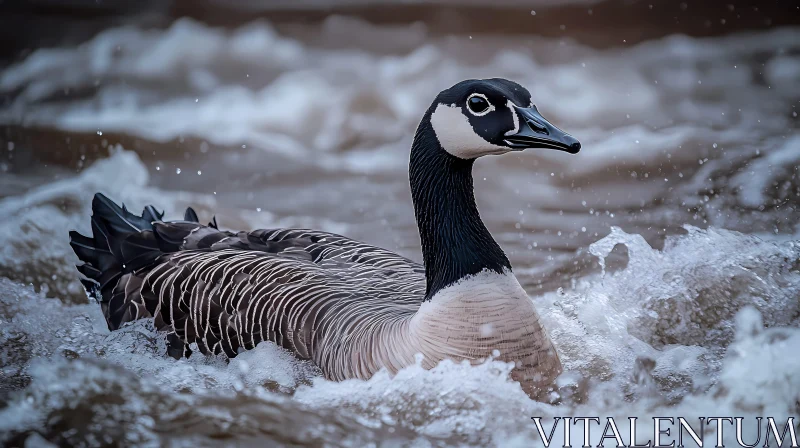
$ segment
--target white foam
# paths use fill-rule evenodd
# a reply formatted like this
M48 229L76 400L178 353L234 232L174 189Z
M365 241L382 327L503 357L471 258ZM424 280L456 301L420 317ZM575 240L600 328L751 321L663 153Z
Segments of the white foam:
M791 177L796 167L800 165L800 136L792 136L784 144L772 151L766 153L764 157L755 160L741 173L732 179L732 185L738 188L739 196L742 203L751 207L770 205L767 201L771 198L766 195L767 190L776 178ZM773 186L774 195L778 201L782 201L791 192L781 190L784 185Z

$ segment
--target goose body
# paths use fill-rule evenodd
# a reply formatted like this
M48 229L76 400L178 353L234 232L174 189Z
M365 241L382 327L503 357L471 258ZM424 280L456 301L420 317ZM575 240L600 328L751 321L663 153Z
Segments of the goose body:
M166 221L149 205L139 217L98 193L93 200L92 238L71 231L71 245L84 264L78 267L88 292L100 302L111 331L133 320L153 317L157 328L167 333L169 354L177 358L190 355L193 342L201 352L232 356L270 340L303 358L312 360L328 379L368 378L384 367L392 373L415 362L416 354L423 354L423 366L430 368L445 359L478 363L490 357L516 363L511 375L531 397L544 398L561 369L559 358L530 299L513 274L509 262L480 219L472 191L472 166L477 157L533 147L548 147L577 153L579 143L545 120L532 105L528 91L509 80L466 80L439 94L420 122L411 151L409 177L422 244L423 266L394 253L331 233L304 229L276 229L235 232L219 230L215 223L201 225L190 208L182 221Z

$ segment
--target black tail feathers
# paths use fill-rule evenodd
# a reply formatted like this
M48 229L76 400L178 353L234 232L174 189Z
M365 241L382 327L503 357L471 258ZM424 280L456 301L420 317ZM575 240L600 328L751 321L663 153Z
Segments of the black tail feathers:
M97 193L92 202L92 213L91 222L92 236L88 237L74 231L69 232L71 247L83 264L77 266L78 271L85 277L81 281L88 293L100 303L110 330L118 329L123 323L152 315L158 304L145 297L141 290L146 273L167 253L182 250L185 238L199 227L198 220L197 214L190 208L186 210L183 221L163 223L163 215L152 206L145 207L140 217L130 212L124 205L119 206L101 193ZM168 344L171 356L188 355L187 347L177 339ZM216 219L209 226L216 228Z
M140 216L130 213L124 205L120 206L101 193L97 193L93 198L91 223L92 237L87 237L75 231L69 232L71 246L78 258L84 263L76 267L85 278L81 280L88 293L107 308L114 297L114 289L125 274L140 270L156 263L160 256L166 253L180 250L184 238L194 227L179 226L180 222L176 222L178 234L172 236L173 227L160 225L164 214L159 212L151 205L146 206ZM184 217L185 221L198 223L197 213L191 208L187 208ZM216 227L215 217L208 227Z
M77 268L86 278L81 280L90 295L101 302L108 302L118 281L123 274L140 268L156 260L161 254L153 233L152 222L160 220L164 213L159 213L151 206L145 207L141 216L133 215L124 205L120 207L101 193L97 193L92 202L93 215L91 219L92 237L87 237L75 231L69 232L71 246L80 260L85 262Z

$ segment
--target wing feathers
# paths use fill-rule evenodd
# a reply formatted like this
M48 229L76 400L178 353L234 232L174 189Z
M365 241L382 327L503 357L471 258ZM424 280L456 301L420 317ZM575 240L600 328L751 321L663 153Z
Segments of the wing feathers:
M195 343L202 352L235 356L240 350L253 348L261 341L269 340L295 352L301 358L313 358L318 364L335 358L332 352L370 331L379 323L410 315L419 307L425 292L423 267L391 252L332 234L302 229L277 229L235 233L217 230L216 218L207 226L200 225L196 211L187 208L183 221L162 222L163 215L150 205L137 217L100 194L94 200L93 238L71 235L71 244L81 259L89 261L78 269L87 277L87 288L99 288L109 293L102 306L112 329L132 320L153 316L158 329L167 332L168 352L172 357L189 354L188 344Z

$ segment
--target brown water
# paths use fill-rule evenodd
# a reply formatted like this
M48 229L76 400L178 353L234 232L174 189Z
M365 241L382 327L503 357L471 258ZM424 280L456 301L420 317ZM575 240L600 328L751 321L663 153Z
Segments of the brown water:
M800 97L800 28L786 28L705 38L669 36L632 45L599 49L562 38L491 34L438 35L421 26L370 25L355 19L332 17L319 27L276 30L264 21L222 30L184 19L163 30L112 27L81 46L38 51L0 72L0 88L9 99L0 111L0 198L0 342L1 433L19 443L34 432L55 444L226 444L363 445L380 441L388 445L526 444L539 439L529 417L569 415L798 415L800 361L784 354L800 341L799 140L797 115ZM504 76L527 86L542 113L583 142L580 155L538 151L488 158L475 164L476 196L484 220L510 258L518 278L537 305L567 368L561 384L577 391L557 406L532 402L507 377L508 367L499 362L473 367L444 363L431 372L412 366L392 378L381 373L368 382L327 383L312 368L267 343L231 362L197 356L180 361L164 358L164 344L146 321L109 335L96 304L86 304L66 238L67 229L88 230L90 195L99 190L137 210L150 202L177 218L187 204L229 229L281 226L313 227L353 237L421 259L407 182L408 147L418 119L436 93L464 78Z

